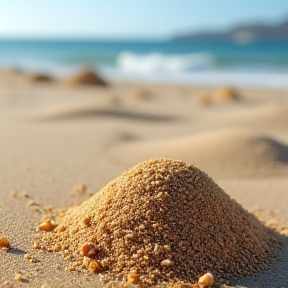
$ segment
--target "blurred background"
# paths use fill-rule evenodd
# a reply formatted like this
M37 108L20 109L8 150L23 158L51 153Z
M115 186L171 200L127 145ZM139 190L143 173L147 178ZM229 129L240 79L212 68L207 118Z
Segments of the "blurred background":
M15 253L2 253L0 259L0 287L18 287L15 278L21 270L30 287L90 287L97 282L86 282L86 273L73 272L75 260L65 267L56 254L33 249L31 244L36 240L34 231L43 217L81 203L125 171L142 161L162 157L181 160L194 164L210 176L228 194L245 208L255 211L275 229L281 228L288 236L288 229L277 220L278 214L288 223L288 128L288 0L61 0L0 0L0 235L8 238ZM241 281L248 287L288 287L288 246L285 245L280 261L259 280ZM26 253L35 256L35 264L27 265ZM208 229L206 224L198 229Z
M96 70L108 80L121 80L192 85L228 85L264 88L288 88L288 0L256 0L252 2L248 0L237 1L223 0L214 1L210 0L197 1L185 0L174 1L170 0L145 1L127 0L108 0L104 1L88 0L65 0L61 1L53 0L0 0L0 70L10 68L24 72L43 73L60 77L65 77L85 68Z

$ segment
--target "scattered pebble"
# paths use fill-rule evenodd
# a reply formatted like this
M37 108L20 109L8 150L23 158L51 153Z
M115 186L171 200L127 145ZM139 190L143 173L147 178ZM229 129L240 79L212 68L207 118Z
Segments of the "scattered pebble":
M57 227L59 225L53 221L47 220L43 222L38 226L39 230L46 231L51 231Z
M29 260L30 263L34 263L35 262L34 257L32 254L24 254L24 258L28 260Z
M23 275L19 273L18 272L15 276L15 280L19 282L21 282L23 279Z
M173 262L171 260L167 259L166 259L162 261L161 262L161 266L166 267L173 265Z
M25 191L19 195L24 198L28 198L29 196L27 192Z
M212 286L214 283L214 276L210 273L209 272L205 274L199 278L198 283L200 288L203 288Z
M39 249L40 247L40 246L39 242L34 242L32 246L34 249Z
M35 201L31 200L27 203L29 206L37 206L38 205Z
M89 257L90 258L94 258L96 256L97 252L97 250L94 244L92 243L88 243L84 245L83 244L81 251L83 256Z
M0 240L0 249L7 251L10 249L10 245L9 240L5 237L1 237Z

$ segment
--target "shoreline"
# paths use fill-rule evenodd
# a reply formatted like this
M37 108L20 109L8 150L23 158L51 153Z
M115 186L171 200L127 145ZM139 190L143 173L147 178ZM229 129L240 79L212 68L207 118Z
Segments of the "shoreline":
M165 72L161 71L147 74L134 71L129 72L115 67L113 68L96 68L92 66L91 69L97 74L102 76L110 82L117 82L136 83L146 85L153 85L180 86L195 87L200 86L211 87L211 88L219 86L231 86L242 89L256 89L279 90L288 90L288 71L269 72L267 71L239 71L231 69L232 70L202 70L186 72ZM51 77L60 82L79 73L88 67L82 66L76 67L62 66L54 68L50 67L44 68L25 69L25 67L9 65L7 66L0 67L0 75L10 72L17 71L23 75L36 74L42 74Z

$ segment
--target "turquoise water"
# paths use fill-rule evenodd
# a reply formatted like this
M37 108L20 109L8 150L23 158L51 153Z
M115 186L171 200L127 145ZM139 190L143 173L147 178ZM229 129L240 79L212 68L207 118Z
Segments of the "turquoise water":
M0 68L15 67L23 70L43 72L64 76L85 67L89 67L96 70L107 78L144 81L185 83L190 84L232 84L240 86L263 86L284 87L288 81L288 43L253 43L242 45L234 43L211 43L197 42L192 43L170 42L94 41L2 41L0 43Z

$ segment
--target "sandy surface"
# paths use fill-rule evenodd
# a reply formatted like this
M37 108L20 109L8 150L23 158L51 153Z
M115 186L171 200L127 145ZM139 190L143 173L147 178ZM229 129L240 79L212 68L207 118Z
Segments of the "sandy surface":
M90 193L95 193L108 182L140 161L156 157L165 157L184 160L194 164L207 173L232 197L247 209L258 207L274 211L275 215L288 223L287 201L288 197L288 91L239 90L240 100L236 101L204 105L202 99L203 95L213 95L214 88L194 87L182 87L115 83L106 88L84 87L72 87L59 83L36 84L26 83L20 76L0 75L0 176L0 235L9 238L12 248L8 253L0 252L0 286L59 287L98 287L99 279L88 273L78 273L65 272L64 260L56 254L33 249L32 245L37 239L36 229L50 206L54 209L67 208L88 198ZM288 287L288 244L281 250L279 258L266 273L232 283L241 285L267 287ZM86 183L88 187L87 193L71 195L74 187ZM23 256L32 253L36 261L32 264ZM16 273L21 273L24 280L19 283L14 280ZM22 192L27 192L28 197L23 197ZM37 205L31 205L31 201L35 201Z

